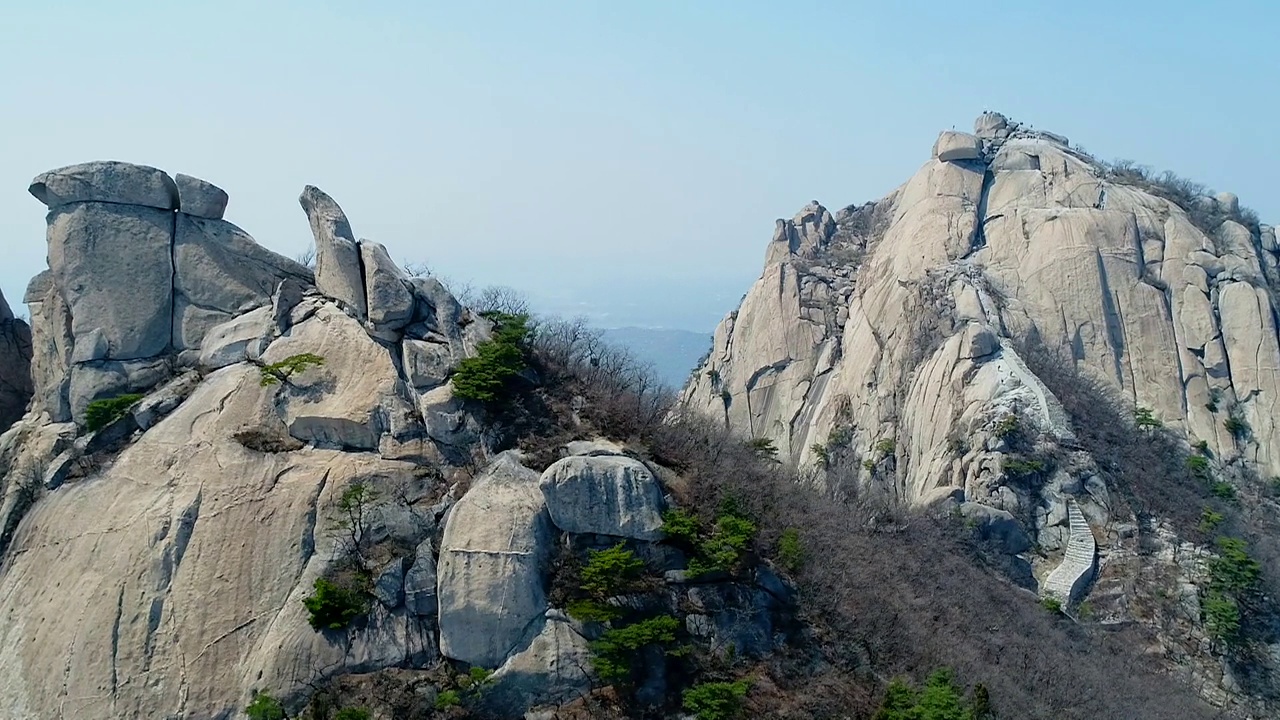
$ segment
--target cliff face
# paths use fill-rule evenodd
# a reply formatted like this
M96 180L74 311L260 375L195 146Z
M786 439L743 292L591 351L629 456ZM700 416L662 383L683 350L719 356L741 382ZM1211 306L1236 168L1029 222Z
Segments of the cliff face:
M1179 426L1223 456L1243 455L1268 474L1280 474L1275 418L1280 358L1268 279L1276 266L1276 236L1272 227L1243 225L1234 197L1200 198L1205 207L1192 210L1138 188L1054 136L1011 127L1001 118L982 117L978 137L944 132L934 156L910 181L880 201L831 213L814 202L789 221L779 221L762 276L716 332L712 353L685 392L686 401L753 435L772 439L785 455L804 465L836 425L857 427L855 446L866 452L881 437L902 437L898 491L910 503L938 495L938 489L970 487L976 478L973 463L947 453L948 432L969 434L993 417L1015 384L1036 396L1035 379L1021 377L1006 341L1035 337L1110 382L1132 402ZM1226 416L1241 417L1253 431L1241 442L1223 427ZM1052 429L1054 411L1037 400L1039 420ZM1212 230L1196 225L1202 215L1218 222ZM999 373L983 369L992 362L1010 365ZM968 153L945 147L963 142ZM987 374L1006 379L985 383Z
M439 658L435 626L435 558L430 540L450 502L446 491L477 445L476 425L452 398L445 376L487 333L488 321L470 315L435 280L404 277L377 243L356 242L337 203L312 187L302 197L321 251L318 286L310 269L266 250L221 216L227 195L203 180L124 163L91 163L45 173L32 182L31 193L48 206L49 269L33 280L27 294L33 322L34 350L34 399L27 414L0 438L0 519L0 715L11 718L230 717L260 688L298 701L308 682L338 673L404 665L425 666ZM312 630L302 599L350 553L334 506L354 482L374 487L382 498L360 526L378 555L368 561L390 574L365 623L345 634ZM281 383L265 384L263 367L309 353L324 363ZM129 392L142 400L94 428L91 405Z
M0 436L0 717L16 719L239 718L259 691L274 697L295 717L311 704L312 717L330 717L335 697L374 707L383 716L458 715L455 704L484 705L485 716L516 717L584 696L597 684L589 643L603 633L600 623L572 620L565 610L583 589L567 579L565 552L579 562L595 550L628 544L652 562L652 575L681 569L684 555L658 543L667 496L658 471L612 443L549 441L530 456L562 456L539 473L517 450L497 454L495 415L455 393L453 375L466 358L530 361L529 339L498 341L526 327L520 316L473 314L434 278L406 277L380 244L358 239L335 200L309 185L299 197L316 242L316 271L268 251L221 217L228 196L206 181L116 161L53 170L36 178L30 192L48 207L49 269L33 279L26 295L34 325L15 355L0 345L0 378L20 388L0 409L23 415ZM653 600L666 608L695 608L689 636L755 659L773 650L790 592L779 577L763 567L746 576L686 584L682 572L653 586ZM667 664L661 652L645 661L656 679L645 698L653 705L668 703ZM4 305L0 332L25 331Z
M1228 194L1212 196L1174 177L1153 178L1130 166L1106 166L1052 133L1037 132L990 112L977 119L974 133L942 132L928 161L909 181L881 200L832 213L814 201L788 222L779 219L762 274L740 304L716 329L712 350L683 392L683 405L716 418L746 437L768 439L782 456L834 490L914 505L954 501L970 519L1018 521L1033 550L1009 548L1033 566L1025 585L1080 601L1098 567L1089 531L1112 541L1136 520L1099 477L1099 462L1078 447L1071 419L1019 350L1039 346L1071 369L1110 386L1133 414L1178 430L1218 466L1246 468L1263 477L1280 476L1280 344L1277 340L1277 236ZM1059 453L1060 461L1036 483L1019 482L1035 472L1011 441L1014 429ZM1122 554L1117 541L1101 546L1103 565ZM1051 571L1075 562L1071 577L1047 578Z
M4 296L0 293L0 432L6 429L22 415L30 399L32 391L30 375L31 349L31 330L26 322L15 317Z

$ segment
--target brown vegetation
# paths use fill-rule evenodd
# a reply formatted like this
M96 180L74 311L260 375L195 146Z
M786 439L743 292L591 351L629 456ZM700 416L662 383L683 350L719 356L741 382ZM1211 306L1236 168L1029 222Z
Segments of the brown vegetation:
M646 448L650 459L680 472L686 483L682 504L708 516L729 496L759 522L756 547L762 554L776 547L783 532L796 528L807 553L823 561L805 564L796 575L808 628L806 638L758 669L774 692L749 696L756 717L834 718L873 712L884 681L900 674L920 679L938 667L951 667L962 682L986 684L998 718L1191 718L1216 716L1173 678L1155 673L1141 651L1150 641L1135 629L1107 631L1046 612L1032 595L1003 580L985 562L981 548L947 521L829 497L797 481L792 469L760 457L758 451L714 422L679 413L642 368L578 323L550 323L537 327L533 352L544 383L538 390L542 408L568 408L578 398L575 421L562 415L520 440L531 447L596 432ZM1147 478L1134 478L1128 482L1145 489Z

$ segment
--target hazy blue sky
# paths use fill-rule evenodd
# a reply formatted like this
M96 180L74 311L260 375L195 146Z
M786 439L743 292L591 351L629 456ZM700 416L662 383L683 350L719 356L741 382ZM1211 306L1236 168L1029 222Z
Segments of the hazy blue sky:
M309 229L295 198L307 182L325 189L345 207L358 236L380 240L401 260L425 262L443 275L521 287L547 311L596 313L604 325L645 324L707 330L733 306L759 272L774 221L815 198L834 208L879 197L903 181L925 160L940 128L967 128L985 108L1068 136L1103 158L1128 157L1237 193L1267 221L1280 222L1280 44L1280 3L1223 1L777 2L663 0L578 2L353 2L225 0L216 3L59 0L5 7L0 34L0 287L14 304L45 258L43 207L24 191L32 175L53 167L95 159L127 160L204 177L231 193L227 216L274 250L293 255L309 245Z

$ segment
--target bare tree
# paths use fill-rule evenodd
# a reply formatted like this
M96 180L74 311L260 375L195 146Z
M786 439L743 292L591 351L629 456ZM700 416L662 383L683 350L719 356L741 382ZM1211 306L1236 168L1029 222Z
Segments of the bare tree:
M298 263L310 269L314 270L316 266L316 250L314 244L312 244L304 251L296 256L295 259Z

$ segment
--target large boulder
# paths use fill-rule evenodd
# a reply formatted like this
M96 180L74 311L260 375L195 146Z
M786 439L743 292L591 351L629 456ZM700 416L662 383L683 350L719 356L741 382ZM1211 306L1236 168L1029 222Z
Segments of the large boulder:
M523 467L513 452L501 454L451 510L444 531L438 566L440 652L447 657L491 669L497 667L525 640L534 622L540 620L547 609L545 577L552 538L552 528L538 484L538 473Z
M180 212L192 216L217 220L222 218L228 203L229 197L225 191L209 182L202 179L179 173L174 177L178 195Z
M600 534L652 541L661 539L662 513L664 505L661 485L650 470L642 463L628 456L569 456L555 462L542 474L539 484L545 498L550 517L557 527L568 532Z
M960 514L974 526L980 537L992 543L1003 552L1007 554L1017 554L1030 549L1031 543L1025 532L1012 514L1007 511L972 502L964 502L959 505Z
M178 207L178 189L173 180L165 172L152 167L114 161L96 161L56 169L38 175L29 186L29 192L50 209L76 202L98 202L149 207L170 211Z
M272 307L261 307L212 328L204 338L199 361L200 367L207 369L217 369L239 362L259 359L272 339L276 326Z
M274 291L282 281L289 279L307 287L314 281L312 272L300 264L264 248L239 227L225 221L194 217L179 213L176 219L173 259L175 269L173 335L174 348L179 350L199 348L208 332L215 326L249 310L270 304Z
M368 319L376 328L394 330L408 324L414 316L414 297L409 288L407 275L393 262L384 245L363 239L359 244L367 296Z
M84 353L77 347L76 360L128 360L161 355L170 347L173 276L171 249L174 216L173 212L135 205L88 202L55 206L48 216L48 259L53 282L67 302L71 317L71 332L78 346L84 338L91 350Z
M333 299L361 320L367 318L367 301L361 269L360 251L345 213L333 199L318 188L308 185L298 199L308 218L314 238L316 263L316 284L321 293Z
M976 136L966 133L951 131L944 131L939 136L934 147L933 154L939 161L948 162L979 159L982 155L980 142Z
M484 690L483 703L501 716L514 717L536 705L561 703L584 695L591 689L591 651L587 641L561 611L549 610L541 629L526 647L513 655L493 674L490 685Z
M31 370L32 350L32 331L25 321L15 318L2 293L0 293L0 434L24 413L33 391Z

